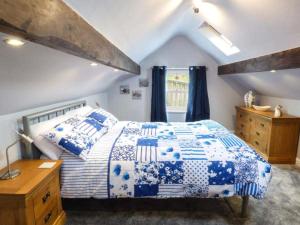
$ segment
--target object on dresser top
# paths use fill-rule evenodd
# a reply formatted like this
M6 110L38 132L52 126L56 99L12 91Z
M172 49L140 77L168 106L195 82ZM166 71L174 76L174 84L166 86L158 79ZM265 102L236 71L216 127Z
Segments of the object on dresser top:
M244 97L245 107L247 108L251 108L255 101L255 95L254 95L252 90L251 90L245 94Z
M272 111L263 112L248 108L242 107L236 107L236 112L237 112L235 133L253 147L270 163L275 163L294 164L296 160L300 126L300 118L286 114L284 114L278 118L274 117L274 112Z
M271 106L261 106L253 105L253 108L258 111L263 111L263 112L267 111L271 109Z
M18 138L18 139L11 144L6 148L6 154L7 170L8 171L1 175L0 176L0 180L12 179L20 175L21 171L17 169L11 169L9 158L9 154L8 153L9 149L21 141L31 144L33 141L32 139L24 134L17 132Z
M284 108L280 105L276 105L274 115L274 117L279 118L277 117L281 117L282 113L282 110Z
M12 168L21 170L22 172L20 176L13 180L0 181L0 223L7 225L27 225L38 224L57 225L61 225L65 223L65 214L62 208L60 195L59 172L62 162L63 161L55 161L55 165L49 169L39 169L38 167L45 162L54 162L47 160L20 160L12 164Z
M92 118L88 117L82 117L76 116L78 117L72 117L65 121L59 124L50 130L44 135L47 139L60 148L70 153L79 157L84 160L86 160L90 150L95 143L106 133L108 129L103 125Z

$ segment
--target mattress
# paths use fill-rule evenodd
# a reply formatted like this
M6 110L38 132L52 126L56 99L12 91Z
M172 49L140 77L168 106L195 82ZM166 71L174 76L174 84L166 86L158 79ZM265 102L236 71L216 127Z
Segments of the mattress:
M63 198L161 198L194 197L205 198L228 197L236 195L244 196L249 195L259 199L264 197L271 177L271 166L243 141L230 132L220 124L211 120L189 123L144 123L125 121L119 122L93 146L86 161L64 152L61 157L64 161L61 172L61 193Z

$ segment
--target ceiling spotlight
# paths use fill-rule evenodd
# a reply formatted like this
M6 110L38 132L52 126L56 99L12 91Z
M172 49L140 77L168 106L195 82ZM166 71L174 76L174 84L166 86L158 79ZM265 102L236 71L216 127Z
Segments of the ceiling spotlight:
M15 47L19 47L24 45L25 43L25 42L19 39L15 38L8 38L4 40L5 43L11 46Z
M276 70L272 70L269 72L274 73L276 72Z
M94 67L98 66L98 64L94 62L90 63L90 65Z
M119 70L118 69L114 69L114 72L118 72Z

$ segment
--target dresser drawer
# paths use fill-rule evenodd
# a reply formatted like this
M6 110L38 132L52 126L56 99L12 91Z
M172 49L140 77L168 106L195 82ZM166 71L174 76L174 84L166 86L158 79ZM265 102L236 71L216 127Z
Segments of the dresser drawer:
M252 131L250 133L252 134L250 134L252 139L257 139L265 142L269 140L268 139L269 133L265 130L261 129L257 129L255 128L250 130Z
M249 137L248 133L242 130L237 129L235 133L235 134L241 138L242 139L246 141L250 138Z
M247 113L241 112L242 111L237 111L237 121L246 121L248 117Z
M250 143L253 147L254 145L254 148L261 152L265 154L267 154L267 141L265 140L260 139L251 137Z
M57 203L56 201L52 201L52 203L50 203L43 214L38 218L37 219L37 225L52 225L58 216L58 212Z
M54 201L57 205L57 198L59 185L58 184L58 178L57 180L56 177L52 179L45 185L39 190L36 193L33 197L34 211L35 216L36 218L40 218L45 212L49 207L49 205L52 205Z
M256 118L255 121L255 130L260 131L262 133L268 133L270 128L270 122L264 119L260 118Z

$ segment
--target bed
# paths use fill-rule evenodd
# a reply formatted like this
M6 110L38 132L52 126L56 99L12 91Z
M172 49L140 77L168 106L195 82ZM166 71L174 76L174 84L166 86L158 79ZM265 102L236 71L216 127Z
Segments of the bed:
M83 159L67 151L62 151L59 158L64 160L61 172L61 193L63 198L94 198L98 199L117 198L215 198L236 196L241 196L243 200L242 209L242 215L245 216L249 195L259 200L264 197L271 178L271 166L250 147L220 124L212 120L205 120L189 123L144 123L129 121L118 121L100 138L93 145ZM32 137L34 124L38 124L45 120L50 120L59 115L85 106L85 102L74 103L74 104L30 115L23 118L24 132ZM39 157L34 146L25 146L28 157ZM41 146L39 150L44 151Z

